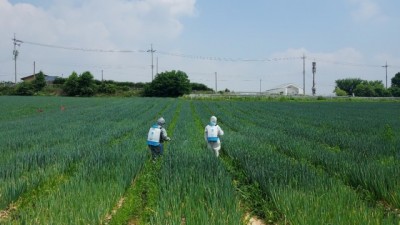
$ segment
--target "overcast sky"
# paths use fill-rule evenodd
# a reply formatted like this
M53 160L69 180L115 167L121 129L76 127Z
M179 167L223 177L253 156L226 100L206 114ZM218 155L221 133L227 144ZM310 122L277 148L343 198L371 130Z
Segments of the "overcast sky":
M17 80L34 72L34 63L36 72L40 70L49 75L68 77L74 70L79 74L89 70L99 81L102 77L107 80L139 82L149 82L152 78L150 44L155 50L153 57L154 73L175 70L185 71L192 82L203 83L214 89L217 83L218 90L245 91L256 92L273 88L282 84L291 83L303 88L303 61L301 57L305 54L306 94L311 94L312 76L311 64L314 60L318 65L315 79L317 94L331 95L337 79L356 78L386 81L386 71L383 65L388 64L388 82L400 69L400 0L283 0L279 1L265 0L56 0L0 0L0 81L14 81L13 40L14 34L22 43L17 48L19 52L17 60Z

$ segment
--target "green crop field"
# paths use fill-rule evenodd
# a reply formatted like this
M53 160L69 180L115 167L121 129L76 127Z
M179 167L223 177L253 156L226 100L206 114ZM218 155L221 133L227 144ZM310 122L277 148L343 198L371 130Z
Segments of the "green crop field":
M0 224L200 224L250 224L249 219L258 218L265 224L400 224L400 104L396 102L335 102L331 101L303 102L245 100L202 100L147 98L77 98L55 97L0 97ZM161 115L167 120L166 128L172 141L166 144L163 157L155 163L151 162L146 140L148 129ZM218 158L206 148L203 131L211 115L218 116L218 123L226 133L222 138L222 155Z

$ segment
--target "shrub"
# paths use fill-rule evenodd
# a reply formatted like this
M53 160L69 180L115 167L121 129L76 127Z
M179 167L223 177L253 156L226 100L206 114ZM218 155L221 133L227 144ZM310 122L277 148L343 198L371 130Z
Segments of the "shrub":
M27 82L23 82L19 83L16 87L16 89L15 94L18 95L29 96L34 94L34 89L31 83Z
M347 96L347 92L337 87L336 87L334 91L335 94L336 92L336 96Z

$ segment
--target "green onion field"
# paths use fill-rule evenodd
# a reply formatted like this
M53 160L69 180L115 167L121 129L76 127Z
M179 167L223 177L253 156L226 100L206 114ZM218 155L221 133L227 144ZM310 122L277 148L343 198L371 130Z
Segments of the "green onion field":
M400 102L356 101L307 101L219 100L171 98L89 98L0 96L0 224L99 224L222 225L251 224L250 219L258 218L265 224L333 224L377 224L400 225ZM164 145L164 156L153 164L146 142L147 134L150 127L162 115L166 120L166 129L172 140ZM203 130L212 115L217 116L219 124L226 134L222 138L222 152L218 159L206 146Z

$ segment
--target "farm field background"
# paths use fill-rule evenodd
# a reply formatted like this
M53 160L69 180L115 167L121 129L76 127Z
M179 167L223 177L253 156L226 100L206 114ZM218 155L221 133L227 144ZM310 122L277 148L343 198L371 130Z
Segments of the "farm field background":
M55 97L0 97L0 144L0 224L248 224L249 217L258 217L268 224L400 224L400 104L396 102L332 102L324 101L312 102L172 99L152 98L77 98ZM167 120L166 128L173 141L166 144L163 158L155 163L151 163L146 141L148 129L160 115ZM212 114L218 117L218 123L224 130L222 155L218 159L206 147L203 136L204 128Z

